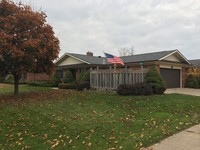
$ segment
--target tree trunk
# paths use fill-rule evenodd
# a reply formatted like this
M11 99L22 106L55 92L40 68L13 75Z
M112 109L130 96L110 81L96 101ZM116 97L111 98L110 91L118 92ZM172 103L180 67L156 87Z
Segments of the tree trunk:
M14 95L18 95L19 89L18 91L19 83L19 75L14 75Z

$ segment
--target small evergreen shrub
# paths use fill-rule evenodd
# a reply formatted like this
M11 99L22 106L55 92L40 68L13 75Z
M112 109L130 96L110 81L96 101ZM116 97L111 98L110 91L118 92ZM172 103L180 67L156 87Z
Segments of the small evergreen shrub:
M88 90L90 89L90 82L86 81L85 82L81 82L79 85L78 83L77 90L82 91L85 89Z
M152 67L147 73L145 78L145 82L150 86L152 87L154 95L155 94L163 94L165 92L166 88L166 84L162 77L157 71L155 67Z
M74 82L75 81L72 74L70 70L66 70L64 75L63 82L66 83Z
M77 89L77 87L76 83L59 83L58 88L61 89Z
M137 84L122 84L117 87L117 93L120 95L151 95L153 94L153 90L152 89L148 84L144 83L139 83Z
M199 86L197 78L190 74L189 74L186 79L185 82L185 87L188 88L198 88Z
M61 79L60 79L58 74L55 72L52 77L51 82L51 86L53 87L57 87L60 82L61 84Z

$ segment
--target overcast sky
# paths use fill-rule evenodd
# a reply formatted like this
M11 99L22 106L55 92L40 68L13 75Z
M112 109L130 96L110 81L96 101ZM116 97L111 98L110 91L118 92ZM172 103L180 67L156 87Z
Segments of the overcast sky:
M103 51L119 56L119 49L125 47L129 48L134 46L134 53L136 54L168 50L177 49L189 59L200 58L200 0L22 0L22 2L27 2L37 9L41 8L47 15L48 23L53 27L56 34L60 41L60 45L61 49L60 56L66 52L84 54L88 51L92 51L96 57L99 55L103 56Z

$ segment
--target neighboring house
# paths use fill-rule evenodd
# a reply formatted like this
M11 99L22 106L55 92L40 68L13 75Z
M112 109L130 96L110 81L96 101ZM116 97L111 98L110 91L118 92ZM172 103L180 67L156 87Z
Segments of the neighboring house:
M200 68L200 59L196 59L194 60L189 60L191 64L195 67L196 67Z
M187 74L186 69L187 68L191 66L191 63L177 50L172 50L168 51L165 51L149 53L136 55L126 56L121 57L124 62L125 66L117 66L117 68L115 69L125 68L125 67L129 69L136 70L141 69L141 65L144 69L148 69L154 66L155 66L162 76L167 84L168 89L169 88L175 88L184 87L184 82ZM86 55L69 53L66 53L55 62L57 67L56 68L57 72L59 73L60 77L63 77L65 69L66 70L67 69L71 70L75 78L79 75L81 71L98 68L108 69L109 67L114 65L107 62L105 57L100 57L93 56L93 53L89 52Z
M190 74L191 74L195 76L200 76L200 59L196 59L194 60L190 60L190 61L192 65L192 67L187 69L189 70L187 71L189 75Z

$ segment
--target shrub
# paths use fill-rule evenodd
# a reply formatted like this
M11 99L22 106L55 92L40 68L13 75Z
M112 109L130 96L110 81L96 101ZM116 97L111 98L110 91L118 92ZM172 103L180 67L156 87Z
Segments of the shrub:
M133 86L132 84L120 84L117 88L117 93L120 95L133 95L133 89L134 91Z
M81 82L86 82L86 81L90 82L90 71L89 70L85 72L81 80Z
M185 87L188 88L198 88L199 87L197 78L190 74L190 75L187 76L185 83Z
M24 85L27 84L27 81L20 80L19 83L20 85Z
M120 95L151 95L153 94L153 90L152 89L148 84L144 83L139 83L137 84L122 84L117 87L117 93Z
M74 79L72 74L70 70L66 70L64 75L63 82L66 83L74 82Z
M82 82L82 79L85 73L86 72L81 72L78 77L76 81L77 83L78 84Z
M77 87L76 83L59 83L58 88L61 89L77 89Z
M46 87L50 87L51 85L50 81L28 81L27 84L31 86L37 86Z
M83 91L85 89L89 90L90 88L90 82L86 81L84 82L80 82L82 83L78 84L77 89L81 91Z
M141 89L141 94L139 91L139 95L152 95L153 94L153 90L152 87L145 83L141 84L140 84L137 86L135 87Z
M58 85L61 81L61 80L56 72L55 72L52 77L51 82L51 86L55 87L59 86Z
M4 77L0 75L0 83L3 83L5 79L4 78Z
M163 94L166 89L166 84L162 77L157 71L155 67L152 67L147 73L145 78L145 82L150 86L152 87L154 95L155 94Z
M198 84L198 88L200 88L200 76L198 76L197 79Z
M10 74L6 76L4 84L5 83L10 84L14 84L14 79L13 75Z

